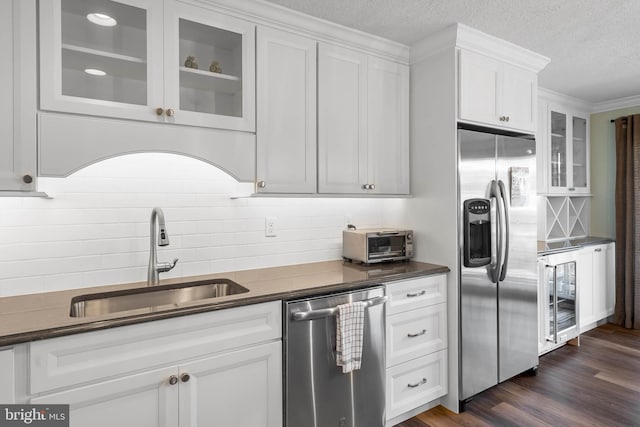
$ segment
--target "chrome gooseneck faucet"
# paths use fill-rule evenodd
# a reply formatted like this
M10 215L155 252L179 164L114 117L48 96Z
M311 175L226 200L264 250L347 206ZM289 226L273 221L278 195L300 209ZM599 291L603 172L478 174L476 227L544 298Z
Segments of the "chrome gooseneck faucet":
M177 257L170 263L164 262L158 263L157 259L156 236L156 221L158 225L158 239L157 246L169 246L169 240L165 225L164 214L161 208L155 207L152 211L150 221L150 253L148 269L148 286L159 285L159 273L169 271L174 268L179 259Z

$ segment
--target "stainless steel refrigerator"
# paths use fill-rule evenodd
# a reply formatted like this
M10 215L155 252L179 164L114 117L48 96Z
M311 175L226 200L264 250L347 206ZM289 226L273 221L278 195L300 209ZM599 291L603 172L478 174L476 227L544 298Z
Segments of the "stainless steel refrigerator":
M459 176L460 296L460 399L462 408L466 400L498 383L530 369L535 373L538 365L537 341L537 275L535 143L533 136L512 134L502 135L480 128L466 128L458 130Z

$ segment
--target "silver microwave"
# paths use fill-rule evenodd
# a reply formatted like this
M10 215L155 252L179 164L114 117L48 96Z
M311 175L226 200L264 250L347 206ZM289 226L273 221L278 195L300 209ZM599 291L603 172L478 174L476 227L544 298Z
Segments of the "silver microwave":
M410 230L388 229L378 228L376 229L349 229L343 230L343 258L352 261L362 262L366 264L377 263L387 261L397 261L409 259L413 257L413 232Z

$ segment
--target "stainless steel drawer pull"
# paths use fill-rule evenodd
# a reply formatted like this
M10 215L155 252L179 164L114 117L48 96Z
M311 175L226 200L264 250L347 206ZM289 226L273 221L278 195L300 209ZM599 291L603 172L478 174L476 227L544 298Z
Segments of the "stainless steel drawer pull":
M426 290L422 290L422 291L414 293L407 293L406 296L410 298L412 297L416 297L421 296L426 294Z
M409 333L406 335L410 338L414 338L426 334L427 330L425 329L423 329L423 330L419 332L414 334L410 333Z
M291 313L292 320L296 321L311 320L327 317L335 315L338 311L338 307L334 307L330 308L306 311L299 311ZM381 304L385 303L389 297L386 296L381 296L364 301L365 305L365 308L367 308Z
M597 248L593 251L597 252L601 252L603 250L601 248Z
M420 382L413 384L410 383L406 385L410 388L414 388L418 387L427 383L427 379L425 378L423 378Z

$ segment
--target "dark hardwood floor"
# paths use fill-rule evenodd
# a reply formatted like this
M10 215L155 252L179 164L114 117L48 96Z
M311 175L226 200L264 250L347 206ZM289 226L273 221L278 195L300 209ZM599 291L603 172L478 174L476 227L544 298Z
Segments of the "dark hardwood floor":
M440 406L395 426L397 427L488 426L568 426L640 426L640 330L629 330L610 324L605 324L580 336L580 347L566 345L541 357L537 376L523 374L482 393L469 402L462 414L455 414Z

